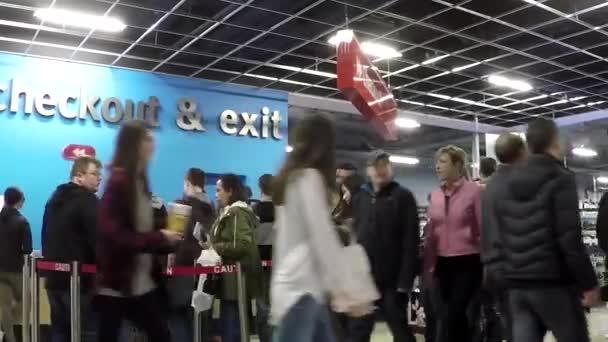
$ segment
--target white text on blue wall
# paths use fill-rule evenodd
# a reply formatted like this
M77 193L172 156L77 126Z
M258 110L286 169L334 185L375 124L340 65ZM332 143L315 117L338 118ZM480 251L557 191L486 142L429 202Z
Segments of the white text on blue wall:
M0 84L0 96L7 94L5 102L0 100L0 113L6 111L17 114L22 105L24 115L38 114L44 117L52 117L57 114L62 117L69 120L91 120L99 122L103 119L107 123L114 124L133 119L143 120L153 127L159 127L159 113L162 105L156 96L149 96L146 101L141 100L136 102L130 99L122 100L116 97L108 97L103 100L100 96L88 95L85 87L80 87L78 92L68 92L60 95L45 91L31 91L24 83L17 79L12 79L8 85ZM260 109L259 114L244 112L239 114L231 109L224 110L219 116L219 127L225 134L239 136L247 136L264 139L272 137L277 140L282 139L280 128L282 119L279 111L272 111L265 106ZM194 99L187 96L178 100L175 120L177 127L186 131L205 132L203 115L198 109L198 102ZM70 104L77 105L77 109L70 109Z

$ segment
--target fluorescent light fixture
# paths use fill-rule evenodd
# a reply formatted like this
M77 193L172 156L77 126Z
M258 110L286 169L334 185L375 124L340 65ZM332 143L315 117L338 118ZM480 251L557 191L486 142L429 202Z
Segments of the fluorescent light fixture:
M576 156L587 158L592 158L597 156L598 154L595 150L581 146L579 147L573 148L572 153Z
M446 95L433 93L427 93L427 95L434 97L435 97L448 100L452 98L451 97Z
M446 55L438 56L427 60L421 63L422 65L426 65L434 63L438 61L446 58L450 56L449 54Z
M366 41L361 43L361 49L367 54L373 57L379 58L379 60L384 59L400 57L403 55L392 47L370 41ZM335 46L339 45L341 43L349 43L353 40L354 36L354 32L351 30L340 30L333 36L329 38L328 43Z
M435 105L429 104L428 104L425 106L432 108L434 108L444 110L450 110L449 108Z
M367 54L373 57L376 57L380 59L385 59L401 57L403 55L392 47L377 43L373 42L362 42L361 45L362 50Z
M393 72L388 73L383 76L383 78L385 78L398 74L414 69L420 66L420 64L415 64L398 70Z
M569 102L566 100L561 100L553 102L546 104L542 105L544 106L550 106L554 105L563 104Z
M576 101L584 99L588 97L589 96L580 96L572 98L568 99L571 101Z
M399 164L412 165L416 165L420 162L418 158L412 157L402 156L392 155L388 158L392 163Z
M261 79L274 81L278 81L279 79L275 77L273 77L262 75L257 74L245 73L244 76Z
M411 129L420 127L420 123L417 121L412 119L406 118L396 118L395 123L398 127L402 128Z
M328 40L328 44L329 43L336 46L343 42L348 43L350 43L354 37L354 32L351 30L340 30L333 36Z
M515 90L522 91L529 91L534 88L527 82L519 80L510 79L506 77L499 75L490 75L488 78L488 82L495 85L503 87L507 87Z
M39 9L35 11L34 16L44 21L60 25L91 29L109 32L119 32L125 29L126 25L118 19L109 17L88 14L81 12L66 10L46 8L47 9Z
M450 99L453 101L454 101L467 104L480 105L482 104L478 103L475 101L467 99L455 97L454 97Z
M405 103L421 106L425 106L425 104L420 102L405 100L397 100L404 103Z
M287 153L291 153L293 151L293 147L289 145L288 144L285 148L285 150Z
M598 183L604 184L608 184L608 177L602 176L599 177L597 177L596 180Z
M471 68L479 65L483 63L479 62L476 62L468 65L460 66L462 67L457 67L452 69L452 72L457 72Z
M325 72L316 70L301 68L293 66L278 64L269 63L268 66L280 69L303 73L318 76L330 78L337 78L337 75L332 73Z
M596 102L591 102L587 103L587 106L592 106L605 103L607 101L598 101Z

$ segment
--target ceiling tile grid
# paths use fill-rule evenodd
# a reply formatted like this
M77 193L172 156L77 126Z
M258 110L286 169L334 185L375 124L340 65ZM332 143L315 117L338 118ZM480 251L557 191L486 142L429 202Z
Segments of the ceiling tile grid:
M335 79L335 48L327 40L341 29L352 29L359 39L391 46L400 52L401 57L377 61L376 65L391 88L400 107L409 110L467 120L473 120L507 127L523 124L539 116L560 117L608 108L608 26L605 22L608 12L608 2L604 0L419 0L415 6L404 0L142 0L5 0L0 3L0 51L106 65L271 88L332 98L341 98ZM119 18L128 26L121 33L107 33L46 23L32 16L38 8L68 9ZM527 82L534 88L525 92L498 87L488 82L488 76L495 74Z

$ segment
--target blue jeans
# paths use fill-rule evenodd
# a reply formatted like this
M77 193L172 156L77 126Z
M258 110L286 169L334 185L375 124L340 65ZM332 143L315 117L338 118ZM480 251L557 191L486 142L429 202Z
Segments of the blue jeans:
M69 291L48 290L47 292L51 314L51 330L52 342L71 342L70 306L70 298ZM93 296L92 294L86 295L83 294L81 298L81 342L93 342L97 340L97 331L98 319L91 307Z
M256 327L258 335L260 342L272 342L272 330L269 324L270 310L269 304L262 299L256 299Z
M220 319L222 342L240 342L240 324L238 301L221 300L221 304Z
M292 306L288 312L283 318L274 334L274 342L335 342L335 337L332 330L329 314L325 305L318 302L310 295L305 295L299 299L297 303Z
M172 340L177 342L184 341L193 341L194 333L193 334L194 314L194 310L191 308L173 308L169 316L169 327L171 331Z

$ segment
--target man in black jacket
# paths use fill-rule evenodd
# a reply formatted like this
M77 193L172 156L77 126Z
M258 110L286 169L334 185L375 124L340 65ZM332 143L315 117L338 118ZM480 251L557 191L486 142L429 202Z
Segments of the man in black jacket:
M393 180L393 169L387 153L377 150L369 158L367 171L371 181L353 200L355 219L354 227L357 240L364 248L369 257L373 277L382 297L376 304L382 311L396 342L414 342L415 338L408 326L407 313L408 294L412 290L413 282L419 268L419 257L420 229L416 202L413 194ZM352 320L349 325L349 334L352 342L369 342L375 322L375 314L365 317Z
M4 340L8 342L16 342L14 331L14 308L22 302L22 271L24 255L29 255L32 251L32 237L29 223L19 212L23 205L25 200L24 194L18 188L10 187L4 192L4 206L0 212L0 325L5 335Z
M482 208L481 213L482 217L481 238L481 257L484 268L484 299L483 304L485 321L483 335L484 341L502 341L509 336L510 326L510 321L506 305L506 298L504 290L503 270L505 259L502 249L502 243L495 210L495 205L502 197L507 190L508 179L515 165L522 163L526 159L527 152L525 143L520 136L509 133L502 133L496 141L495 152L500 164L488 183L482 195ZM497 315L496 307L501 314L502 324Z
M43 220L42 235L42 252L45 259L58 262L67 263L77 261L82 264L94 264L96 260L96 237L97 207L98 199L95 194L98 190L101 178L101 163L93 157L81 157L74 161L70 175L71 181L58 187L46 204ZM70 342L70 285L69 274L53 272L46 275L46 284L51 312L52 342ZM90 306L93 295L93 277L84 275L81 278L81 296L82 338L83 342L95 340L95 323Z
M589 341L584 306L592 306L597 299L597 279L589 257L583 245L577 193L574 175L563 167L558 128L554 122L546 119L539 119L529 124L527 135L528 145L531 155L527 161L513 170L506 180L503 198L495 203L495 213L499 228L502 253L504 257L503 273L507 290L509 312L512 318L512 342L541 342L548 331L552 331L558 342Z

